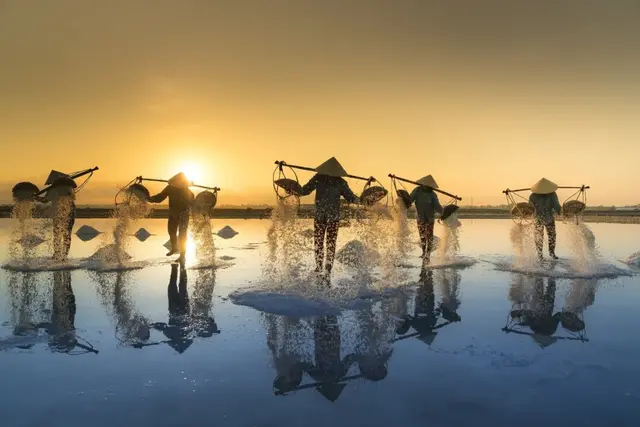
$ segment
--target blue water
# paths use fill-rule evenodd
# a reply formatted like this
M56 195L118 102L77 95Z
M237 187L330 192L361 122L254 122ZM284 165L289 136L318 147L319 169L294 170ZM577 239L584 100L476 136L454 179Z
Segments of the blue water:
M640 249L640 225L590 224L605 263L629 274L612 278L559 278L523 275L497 269L492 260L512 256L509 220L462 220L461 254L478 261L468 268L435 270L421 279L419 268L406 268L405 282L391 293L350 305L285 294L302 318L291 318L240 305L234 296L261 286L269 221L216 220L213 231L229 225L240 233L228 241L216 237L217 256L227 260L221 269L187 269L181 291L180 278L170 287L172 265L164 260L164 222L151 219L140 224L155 234L143 243L133 240L129 249L142 268L112 272L89 271L78 263L62 271L23 272L0 270L0 418L3 426L168 426L204 424L238 426L384 426L549 425L640 426L640 341L636 336L640 280L633 270L617 261ZM530 319L519 324L511 315L514 309L528 310L552 325L553 334L533 334ZM102 237L86 242L74 237L71 258L77 261L92 254L102 242ZM11 222L0 220L1 259L6 264ZM573 258L559 225L558 255L565 260ZM107 232L113 224L104 220L78 220L77 228L86 223ZM304 305L311 303L327 308L306 317ZM573 313L573 326L563 327L562 313ZM253 306L274 308L274 300L268 298ZM71 289L76 311L70 326ZM340 235L339 246L349 240L348 230ZM138 326L145 323L151 327L148 337ZM50 325L55 318L58 332Z

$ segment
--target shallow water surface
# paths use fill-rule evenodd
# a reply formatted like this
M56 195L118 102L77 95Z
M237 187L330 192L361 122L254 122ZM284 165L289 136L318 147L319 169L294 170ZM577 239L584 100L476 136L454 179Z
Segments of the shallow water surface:
M640 425L639 341L634 330L639 321L639 272L619 261L640 249L640 225L590 224L601 258L576 270L566 225L559 224L558 263L540 268L516 268L510 237L510 220L462 220L459 261L421 272L417 246L392 272L362 271L337 263L331 289L320 288L312 275L311 235L300 239L302 249L289 255L302 265L300 271L277 280L264 278L269 258L268 220L220 220L213 223L214 232L228 225L239 233L227 239L215 236L217 262L203 263L197 259L196 242L190 243L187 268L183 273L165 257L165 221L147 219L139 224L152 234L145 242L131 238L127 249L133 260L120 269L85 261L105 242L105 233L87 242L74 235L69 263L54 268L46 259L46 242L27 263L9 260L10 220L0 220L0 260L7 268L0 270L0 380L2 426L111 426L115 425L162 426L203 424L238 426L385 426L396 425L423 426L505 425ZM76 229L85 224L108 234L114 227L110 220L77 220ZM354 238L353 229L343 229L339 238L338 249ZM418 238L411 224L412 242Z

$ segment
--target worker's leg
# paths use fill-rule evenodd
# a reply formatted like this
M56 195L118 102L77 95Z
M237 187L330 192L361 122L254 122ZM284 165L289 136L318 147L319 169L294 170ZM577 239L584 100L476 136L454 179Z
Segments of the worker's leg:
M169 216L168 221L168 232L171 244L171 248L167 255L168 256L172 255L178 252L178 242L177 235L179 222L179 218L171 216Z
M316 267L316 272L322 272L324 261L324 250L325 236L327 229L327 222L316 219L314 223L314 239Z
M549 253L552 258L557 259L557 256L555 255L556 239L556 230L555 221L551 222L551 223L546 225L547 233L548 237Z
M335 257L337 240L339 227L339 221L333 221L328 223L327 227L326 238L326 261L325 268L327 273L331 273Z
M186 253L187 241L189 222L189 213L183 213L180 218L178 232L179 230L178 242L180 255L183 259Z

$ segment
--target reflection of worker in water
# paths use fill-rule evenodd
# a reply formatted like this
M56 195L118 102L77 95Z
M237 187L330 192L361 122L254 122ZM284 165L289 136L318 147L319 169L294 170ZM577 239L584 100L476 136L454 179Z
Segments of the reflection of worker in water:
M438 312L435 307L435 298L433 278L433 270L422 270L420 286L416 289L415 307L413 316L407 316L397 329L399 335L405 335L412 326L420 335L421 339L425 339L435 334L434 329L438 320Z
M544 178L543 178L531 187L532 193L529 198L529 202L535 207L536 215L534 226L535 230L535 243L539 259L543 260L543 251L544 229L547 229L549 254L552 259L558 259L555 254L556 238L556 231L554 213L561 214L561 208L556 191L558 187L556 184Z
M345 377L354 358L350 355L341 360L341 338L339 324L336 316L323 316L315 319L314 327L315 365L308 370L308 374L316 381L321 383L316 389L326 398L333 402L337 400L345 386L344 384L340 384L340 380Z
M190 211L191 206L194 199L194 195L189 188L190 183L183 173L179 173L168 181L168 185L158 194L150 197L149 201L153 203L160 203L169 197L169 205L168 231L171 243L171 249L167 254L168 257L179 252L182 260L186 252L186 244L189 221Z
M54 349L61 352L68 352L75 348L77 341L74 334L75 328L75 322L76 306L75 297L71 285L71 273L68 271L56 271L54 274L53 299L53 306L51 323L47 331L52 337L49 343L50 348Z
M178 283L178 266L174 264L171 267L170 281L168 287L168 301L169 319L168 324L159 323L154 326L157 329L161 330L168 339L168 344L175 350L180 353L184 353L194 341L188 337L189 333L189 306L187 286L187 273L185 269L180 269L180 275Z
M296 390L300 385L302 381L304 372L311 369L312 365L304 354L305 344L304 340L307 336L303 336L304 325L300 319L296 319L278 316L273 314L265 314L264 317L267 324L267 344L272 356L273 363L277 373L276 378L272 384L277 394L284 394Z
M417 222L422 250L422 255L425 262L429 262L430 256L433 249L434 232L435 216L436 212L442 214L443 209L433 189L438 188L437 183L431 175L427 175L416 182L421 186L416 187L410 195L411 203L415 203L417 214Z
M198 337L207 338L219 333L220 331L212 314L213 291L215 284L215 269L203 269L198 272L193 297L191 303L191 310L193 327Z
M524 308L512 310L511 317L515 319L519 319L521 325L529 327L534 334L533 336L536 341L543 346L549 345L556 341L552 337L556 331L561 319L561 313L553 313L555 304L556 282L554 278L549 276L546 288L543 278L537 277L534 281L532 288L528 293L525 289L525 294L528 294L521 303Z
M344 197L349 203L356 203L359 199L350 189L347 183L343 178L348 174L334 157L316 168L317 173L307 184L303 186L301 195L308 195L315 190L315 246L316 272L321 273L324 269L329 275L333 266L335 255L340 216L340 198ZM326 264L325 260L325 238L326 240Z

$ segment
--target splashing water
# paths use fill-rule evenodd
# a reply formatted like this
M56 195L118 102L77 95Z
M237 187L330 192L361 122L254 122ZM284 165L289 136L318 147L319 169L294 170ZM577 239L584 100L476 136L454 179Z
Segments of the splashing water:
M112 233L105 233L105 240L99 249L91 258L110 264L116 264L120 265L132 257L128 254L128 249L135 225L138 221L148 216L152 210L149 204L134 197L131 198L127 203L118 204L112 212L112 218L115 218L116 224Z
M44 233L41 228L43 223L33 219L33 214L35 207L35 203L31 201L17 201L13 207L11 212L12 224L11 236L8 247L9 259L16 261L28 261L34 258L36 254L36 248L46 240L43 237Z
M269 252L263 264L263 275L274 283L280 282L289 283L300 277L301 271L306 263L304 254L309 254L313 244L313 231L309 234L304 223L297 218L298 205L287 200L279 200L271 215L271 225L267 234Z
M577 271L585 273L592 271L595 265L599 263L600 259L600 255L595 241L595 237L593 233L585 223L569 223L566 224L568 239L568 246L574 257L571 262Z
M407 210L402 201L398 198L395 205L395 208L391 210L392 220L394 226L393 235L395 239L395 247L394 264L398 265L408 256L411 251L411 233L408 221Z
M517 266L532 266L536 264L538 259L535 245L533 224L520 224L514 223L510 232L510 237L516 257L514 264Z
M211 221L208 216L194 213L191 218L193 226L192 227L194 239L196 243L196 257L201 262L215 262L216 249L211 226Z
M459 238L459 229L461 225L460 221L457 218L457 214L452 214L447 219L442 221L444 234L440 240L440 244L438 248L438 256L441 262L446 262L457 258L458 253L460 249Z
M359 240L363 246L363 256L356 261L358 271L362 273L361 277L367 277L376 267L380 268L382 276L382 281L377 285L382 286L395 282L396 265L399 261L397 250L397 246L398 240L395 233L397 225L394 221L386 220L389 213L385 208L378 206L374 206L360 210L359 215L360 216L354 228Z

